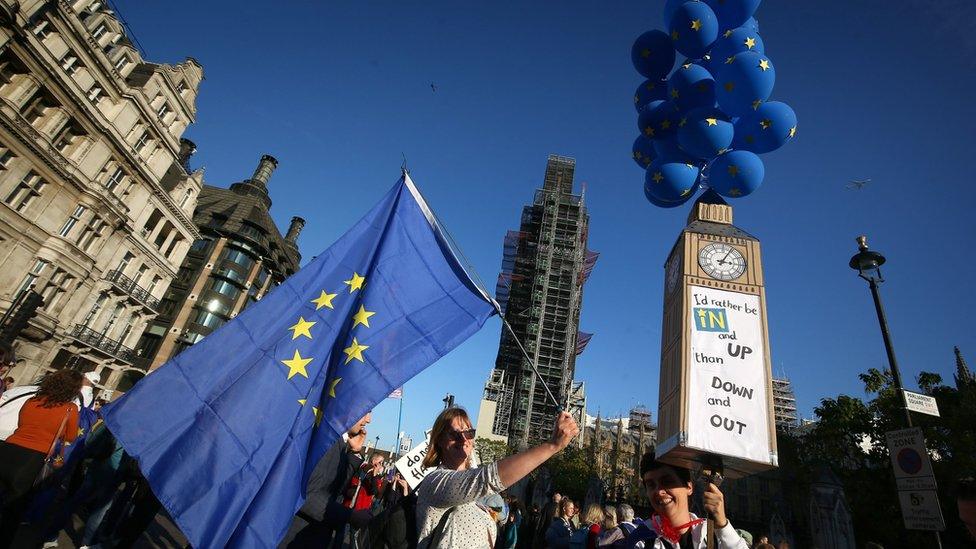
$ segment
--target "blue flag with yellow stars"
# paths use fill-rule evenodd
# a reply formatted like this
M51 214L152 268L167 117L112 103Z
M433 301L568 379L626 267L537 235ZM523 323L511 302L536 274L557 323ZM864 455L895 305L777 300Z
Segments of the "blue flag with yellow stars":
M315 464L344 431L397 388L475 333L496 310L492 301L470 278L451 250L432 213L406 173L370 212L327 250L239 316L151 373L118 401L106 407L105 422L130 455L136 458L152 489L194 547L276 547L294 515L304 501L304 488Z

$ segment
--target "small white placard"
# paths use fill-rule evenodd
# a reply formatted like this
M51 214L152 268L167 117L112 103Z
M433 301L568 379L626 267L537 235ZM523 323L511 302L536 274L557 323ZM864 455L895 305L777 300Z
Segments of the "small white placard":
M930 396L903 390L903 396L906 407L911 411L939 417L940 416L936 399Z

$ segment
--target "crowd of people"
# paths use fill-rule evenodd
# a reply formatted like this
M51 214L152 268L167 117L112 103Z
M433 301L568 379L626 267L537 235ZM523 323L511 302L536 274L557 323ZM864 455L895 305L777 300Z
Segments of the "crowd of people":
M580 432L574 418L563 411L555 420L552 439L493 463L475 463L473 424L464 409L450 406L438 415L432 427L423 466L428 473L415 490L383 454L365 446L370 414L364 416L317 462L306 487L306 497L279 546L283 548L426 549L444 548L501 549L543 548L560 549L632 548L639 549L787 549L785 541L773 547L765 537L734 529L725 512L724 497L716 484L698 483L705 516L700 518L689 510L696 487L689 470L657 461L651 452L642 457L639 474L650 508L648 518L638 518L632 505L581 504L556 492L541 508L526 505L509 489L566 447ZM48 374L39 384L19 387L0 385L0 547L56 547L61 531L72 525L76 547L132 547L162 509L134 461L99 419L98 411L103 401L93 398L94 375L66 369ZM976 483L966 481L957 489L959 516L976 537Z

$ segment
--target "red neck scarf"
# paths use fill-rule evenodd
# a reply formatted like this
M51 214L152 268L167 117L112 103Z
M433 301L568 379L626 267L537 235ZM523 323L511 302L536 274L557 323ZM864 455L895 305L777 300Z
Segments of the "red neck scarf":
M705 518L694 519L684 524L677 526L672 525L668 518L655 514L652 518L651 522L653 530L660 536L665 538L673 545L677 545L682 535L681 531L687 528L691 528L705 521Z

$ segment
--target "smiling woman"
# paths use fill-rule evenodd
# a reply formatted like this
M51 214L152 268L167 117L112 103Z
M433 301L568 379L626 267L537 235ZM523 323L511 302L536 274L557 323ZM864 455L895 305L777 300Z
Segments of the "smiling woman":
M429 448L423 463L424 467L437 467L418 485L417 518L420 549L445 547L458 548L490 548L494 546L497 530L494 520L486 508L476 502L485 496L500 492L522 478L569 444L579 433L578 426L568 413L563 412L558 416L551 440L505 459L476 468L471 468L471 458L475 433L468 415L462 408L452 407L440 412L431 431Z

